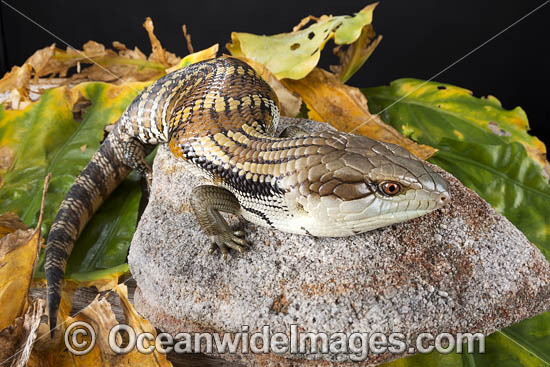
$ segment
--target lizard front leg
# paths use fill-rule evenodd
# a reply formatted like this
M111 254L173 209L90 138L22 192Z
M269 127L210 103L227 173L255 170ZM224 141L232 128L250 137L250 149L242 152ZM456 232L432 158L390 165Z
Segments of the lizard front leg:
M244 252L244 246L248 244L243 238L245 233L241 231L233 231L220 213L221 212L236 214L240 211L240 204L231 192L223 188L210 185L202 185L194 188L191 194L190 203L199 224L203 230L210 238L212 242L210 254L218 247L224 258L227 258L229 247L240 252Z

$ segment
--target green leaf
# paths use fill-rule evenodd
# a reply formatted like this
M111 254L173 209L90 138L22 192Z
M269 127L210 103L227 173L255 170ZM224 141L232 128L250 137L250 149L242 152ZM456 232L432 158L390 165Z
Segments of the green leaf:
M0 105L0 147L11 150L14 157L7 170L2 172L2 186L0 190L0 212L7 211L16 212L20 217L27 216L23 221L29 226L33 225L37 219L35 210L31 218L28 207L31 200L40 201L39 194L50 163L62 148L64 144L78 128L78 124L73 120L72 109L73 103L67 95L67 88L57 88L45 92L39 102L22 111L6 111Z
M394 81L388 86L369 88L363 90L369 102L369 107L372 113L379 113L383 110L381 118L406 135L424 144L435 146L444 138L454 139L481 144L497 144L510 143L516 141L521 143L526 149L530 157L547 170L549 166L546 160L546 146L537 138L528 134L529 127L527 117L524 111L519 107L509 110L504 109L495 97L479 98L474 97L471 91L447 84L406 78Z
M40 100L23 111L6 111L0 108L0 147L7 146L15 150L15 158L3 176L3 185L0 189L0 212L13 211L29 226L34 226L38 216L43 179L48 172L53 172L46 201L42 231L46 236L60 204L76 177L89 161L98 148L103 137L103 130L106 125L116 122L129 103L133 100L146 83L132 83L119 86L93 82L81 84L70 90L64 87L47 90ZM117 267L126 262L127 250L136 226L138 206L141 192L137 176L130 176L113 194L92 219L77 242L67 268L67 278L71 278L71 273L79 273L81 278L84 273ZM72 110L76 98L79 94L92 102L81 123L74 121ZM40 269L36 275L43 274Z
M441 366L457 367L462 366L467 367L494 366L505 367L530 366L550 367L550 352L548 348L550 341L550 313L547 312L502 330L496 332L485 339L485 353L479 353L479 345L476 341L474 345L475 354L466 354L466 344L463 345L462 353L456 353L456 349L451 354L441 354L435 351L428 354L417 354L413 356L397 360L381 365L385 367L432 366L443 367Z
M483 99L473 97L469 91L445 84L408 79L400 79L387 86L365 89L371 111L381 114L382 119L417 142L440 149L429 161L449 171L464 184L475 191L521 230L540 250L550 261L550 186L541 168L548 163L540 157L546 151L543 142L527 134L528 123L523 109L505 110L494 97ZM437 353L418 355L387 364L387 366L406 366L410 365L435 366L447 365L452 366L550 366L550 311L497 332L486 338L486 353L441 355Z
M485 355L476 355L476 360L487 365L512 366L550 366L550 331L550 311L530 319L524 320L517 324L502 330L490 336L487 340L486 348L487 352Z

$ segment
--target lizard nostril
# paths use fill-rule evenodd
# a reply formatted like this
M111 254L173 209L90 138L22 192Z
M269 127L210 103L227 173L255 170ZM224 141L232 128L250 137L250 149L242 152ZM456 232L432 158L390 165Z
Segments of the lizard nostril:
M450 196L446 191L439 196L439 203L442 205L446 204L449 201L450 197Z

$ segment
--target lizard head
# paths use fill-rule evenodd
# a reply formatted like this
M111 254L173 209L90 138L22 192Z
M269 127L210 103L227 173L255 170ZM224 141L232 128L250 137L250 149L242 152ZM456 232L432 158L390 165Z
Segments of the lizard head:
M322 133L330 149L326 149L316 158L309 158L307 179L303 174L289 175L288 182L287 202L296 203L296 207L289 209L295 211L293 227L300 227L301 233L307 233L318 236L345 236L364 232L421 216L444 206L450 199L448 182L422 161L400 146L350 134Z

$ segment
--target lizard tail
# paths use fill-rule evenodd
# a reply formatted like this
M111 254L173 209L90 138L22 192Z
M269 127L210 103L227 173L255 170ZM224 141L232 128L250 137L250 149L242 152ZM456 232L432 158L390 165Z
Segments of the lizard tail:
M118 159L117 154L113 148L116 144L117 137L115 133L111 133L103 143L87 165L77 178L67 194L61 205L49 232L45 253L45 273L47 282L48 308L50 324L50 332L53 339L56 326L62 286L67 261L76 240L94 213L111 193L127 176L131 170Z

